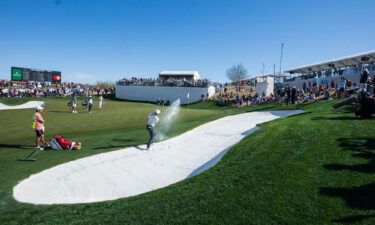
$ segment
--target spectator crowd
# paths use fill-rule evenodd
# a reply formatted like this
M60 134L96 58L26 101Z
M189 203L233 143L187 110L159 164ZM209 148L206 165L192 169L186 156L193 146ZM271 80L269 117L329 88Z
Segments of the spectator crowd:
M189 79L180 79L170 78L166 79L154 78L143 78L131 77L130 79L126 78L120 79L117 83L118 85L133 86L162 86L183 87L208 87L208 86L210 82L208 79L201 79L197 80Z
M60 84L52 84L49 82L38 82L30 81L26 82L20 81L0 81L0 97L13 97L17 98L24 97L64 97L73 95L80 96L86 96L90 94L101 94L106 95L113 92L113 89L106 89L96 86L85 84L65 82Z
M213 99L222 105L231 105L239 107L262 104L269 103L293 104L303 102L312 102L343 98L349 97L357 92L364 92L371 96L375 97L375 75L372 79L369 75L368 69L361 72L361 78L359 83L355 83L343 77L337 82L332 81L326 84L318 84L314 81L308 80L304 82L302 88L291 87L287 85L282 86L276 89L276 91L268 96L266 96L264 92L260 94L255 92L255 88L251 85L247 87L241 85L237 86L235 91L228 91L225 87L223 91ZM245 91L248 87L248 93Z

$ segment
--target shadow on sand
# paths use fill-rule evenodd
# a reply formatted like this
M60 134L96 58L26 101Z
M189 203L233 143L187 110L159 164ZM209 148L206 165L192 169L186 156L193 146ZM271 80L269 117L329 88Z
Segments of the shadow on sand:
M147 147L145 146L146 147L135 146L133 147L141 151L148 151Z

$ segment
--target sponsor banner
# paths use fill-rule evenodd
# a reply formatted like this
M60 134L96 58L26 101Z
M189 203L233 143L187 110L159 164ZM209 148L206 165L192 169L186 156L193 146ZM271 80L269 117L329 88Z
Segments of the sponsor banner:
M21 81L22 79L22 70L17 68L12 68L11 76L11 80L16 81Z

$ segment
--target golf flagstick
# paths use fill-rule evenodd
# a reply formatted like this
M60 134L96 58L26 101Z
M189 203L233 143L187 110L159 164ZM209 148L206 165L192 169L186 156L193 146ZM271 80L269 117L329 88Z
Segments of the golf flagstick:
M189 105L190 100L189 96L190 97L188 92L187 96L188 100L188 112L189 110Z

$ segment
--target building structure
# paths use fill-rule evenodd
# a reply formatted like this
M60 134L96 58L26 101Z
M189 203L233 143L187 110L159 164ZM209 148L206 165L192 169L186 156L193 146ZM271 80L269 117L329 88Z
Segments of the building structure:
M123 83L118 83L116 87L116 98L135 101L156 102L161 100L172 103L174 100L180 99L181 104L190 104L210 97L215 94L215 87L209 83L201 80L198 71L164 71L159 74L158 82L153 78L151 82L147 78L145 82L133 82L131 81ZM172 80L171 83L163 81L167 80Z
M195 80L199 80L200 78L199 72L197 71L163 71L159 73L159 79L164 79L162 80L171 79L178 79Z
M354 83L359 83L361 70L365 68L369 70L371 79L375 76L375 51L370 51L366 52L353 55L320 62L299 67L288 70L284 72L291 74L289 78L284 80L284 85L295 86L298 88L302 88L304 83L308 81L314 82L318 84L326 84L332 81L337 84L342 77L343 77L349 80Z

